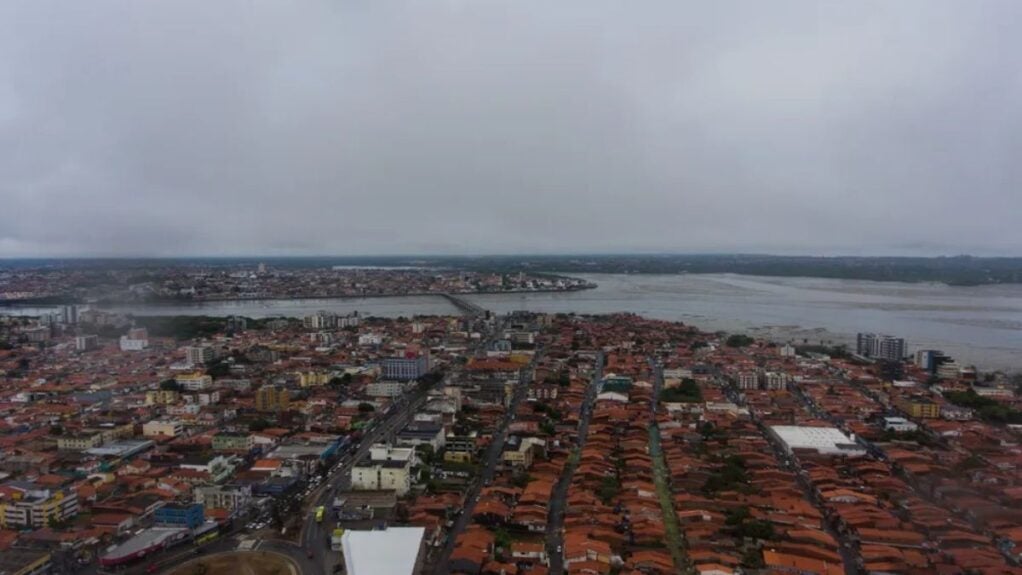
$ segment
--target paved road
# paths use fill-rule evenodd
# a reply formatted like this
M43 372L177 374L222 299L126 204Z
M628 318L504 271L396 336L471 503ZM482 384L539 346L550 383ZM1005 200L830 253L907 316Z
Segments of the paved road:
M567 496L577 461L576 457L571 459L564 469L552 495L548 509L546 548L549 559L549 574L554 575L561 575L564 571L563 542L564 531L563 530ZM603 375L603 365L604 359L602 352L597 356L593 377L587 389L581 409L581 414L578 432L577 454L580 454L585 445L588 433L588 428L598 388L598 384Z
M303 555L311 550L314 556L312 562L315 567L312 571L303 571L305 575L329 574L341 559L341 554L331 550L329 538L335 526L335 521L330 509L336 496L350 487L350 472L352 465L366 455L373 444L391 440L412 418L426 401L428 389L416 389L407 395L397 404L392 413L363 437L357 449L342 456L320 487L311 493L303 507L304 519L299 539ZM315 508L321 505L327 507L328 512L322 523L316 523L314 515Z
M500 460L504 444L507 438L509 426L520 402L524 399L532 374L533 367L541 355L541 350L537 350L530 365L522 370L510 404L484 455L482 472L477 480L473 482L466 496L465 504L460 514L448 532L445 545L438 559L435 571L437 575L445 575L448 571L448 563L458 536L470 525L472 513L482 487L490 483L494 477L497 465Z
M777 439L766 427L754 412L750 408L750 415L773 449L775 458L781 468L794 473L806 499L819 509L825 516L827 520L823 521L825 529L834 539L840 543L838 550L842 558L846 575L854 575L858 573L857 561L859 556L857 542L838 531L834 526L831 518L816 497L816 492L807 475L803 472L795 458L789 456ZM745 405L739 392L732 384L728 383L723 388L730 401L738 405Z

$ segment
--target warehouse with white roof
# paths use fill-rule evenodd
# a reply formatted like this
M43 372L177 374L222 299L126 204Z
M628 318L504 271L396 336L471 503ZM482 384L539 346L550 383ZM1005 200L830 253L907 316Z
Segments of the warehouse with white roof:
M783 445L788 454L792 454L797 450L812 450L825 455L836 455L858 457L866 454L865 448L858 444L853 436L848 436L838 429L831 427L816 427L779 425L770 427L770 431Z

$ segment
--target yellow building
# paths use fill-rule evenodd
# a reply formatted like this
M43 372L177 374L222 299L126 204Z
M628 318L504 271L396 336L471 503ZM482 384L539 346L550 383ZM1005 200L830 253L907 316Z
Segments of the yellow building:
M923 400L905 400L898 403L898 407L910 417L920 419L935 419L940 417L940 405L934 402Z
M444 461L450 463L470 463L474 460L472 454L467 452L445 451L444 456Z
M83 451L100 446L105 442L102 433L95 432L93 433L88 433L62 436L57 438L57 446L59 450L78 451Z
M177 403L180 394L174 390L154 390L152 391L147 391L145 403L147 405L171 405Z
M255 401L257 410L262 411L286 411L290 405L290 399L288 390L274 385L264 385L257 390Z
M313 387L325 385L330 381L331 377L329 373L323 372L315 372L312 371L308 372L298 372L300 386L304 388L307 387Z

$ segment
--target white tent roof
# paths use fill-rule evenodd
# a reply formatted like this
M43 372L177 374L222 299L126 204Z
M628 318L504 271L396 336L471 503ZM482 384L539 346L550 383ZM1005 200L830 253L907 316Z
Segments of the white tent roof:
M424 527L391 527L385 530L369 531L346 531L342 536L342 545L346 569L349 575L413 575L425 531Z

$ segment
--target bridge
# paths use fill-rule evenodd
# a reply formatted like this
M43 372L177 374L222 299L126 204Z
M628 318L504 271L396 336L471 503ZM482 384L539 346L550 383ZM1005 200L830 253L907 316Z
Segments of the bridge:
M447 300L461 312L465 315L473 317L484 316L487 312L487 310L458 296L448 293L442 293L441 296Z

